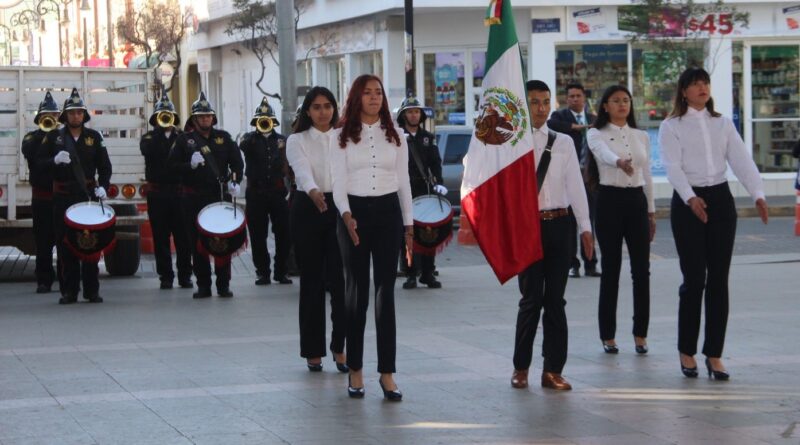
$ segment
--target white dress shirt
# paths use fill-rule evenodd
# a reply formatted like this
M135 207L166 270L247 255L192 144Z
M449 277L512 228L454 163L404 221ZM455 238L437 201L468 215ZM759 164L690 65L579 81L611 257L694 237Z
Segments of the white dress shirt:
M647 200L649 213L655 213L652 176L650 168L650 140L648 134L644 131L632 128L627 125L620 127L608 122L602 129L591 128L587 134L588 145L597 162L599 175L599 181L601 185L625 188L643 187ZM616 164L619 159L632 160L633 175L629 176L620 168Z
M330 141L333 130L323 132L311 126L308 130L290 135L287 140L286 151L287 160L294 172L298 190L308 193L315 189L323 193L328 193L332 192L331 172L329 158Z
M659 130L659 142L668 179L684 202L695 196L692 187L708 187L726 182L727 165L729 165L738 179L742 183L754 200L764 198L763 184L759 172L731 120L725 116L714 117L705 109L699 111L690 107L683 117L673 117L663 121Z
M405 138L400 135L400 147L386 140L385 132L381 129L380 122L370 125L362 124L361 139L357 144L349 140L344 150L339 145L339 136L341 129L334 130L330 140L330 152L332 185L334 201L341 215L350 210L347 194L362 197L375 197L397 192L399 197L404 226L413 226L412 201L409 174L408 146Z
M586 193L573 141L569 136L556 132L557 136L552 148L550 163L538 197L540 211L564 208L571 206L581 232L591 232L591 226ZM535 162L538 166L548 139L548 128L546 124L539 129L533 128Z

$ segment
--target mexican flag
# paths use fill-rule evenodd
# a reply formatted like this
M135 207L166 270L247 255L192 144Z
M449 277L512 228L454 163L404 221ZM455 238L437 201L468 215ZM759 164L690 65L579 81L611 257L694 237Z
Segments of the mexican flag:
M476 240L500 282L505 282L542 258L542 253L536 179L534 166L533 139L521 61L521 54L515 28L510 0L496 0L491 2L485 23L490 27L485 75L482 86L483 90L479 111L468 152L464 158L464 172L461 190L461 209L471 226Z

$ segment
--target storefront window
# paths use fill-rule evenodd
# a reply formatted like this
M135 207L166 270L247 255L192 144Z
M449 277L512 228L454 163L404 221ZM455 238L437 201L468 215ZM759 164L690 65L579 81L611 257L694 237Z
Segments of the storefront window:
M743 46L742 42L734 42L732 48L732 72L733 88L732 92L733 102L733 122L740 135L744 137L743 103L745 102L744 95L745 90L743 86Z
M434 109L434 125L462 125L466 124L465 107L465 76L466 54L462 52L440 52L424 54L424 88L427 105Z
M554 94L557 99L557 104L562 107L566 105L566 85L577 82L582 84L586 90L587 98L587 105L593 110L605 89L612 85L627 85L628 72L627 67L627 44L616 44L612 45L577 45L561 46L557 47L556 72L556 90Z
M792 157L792 148L800 136L800 97L798 90L800 79L800 45L784 45L782 46L756 46L752 48L753 149L754 159L762 172L788 172L797 170L797 160Z
M355 66L354 67L354 73L360 74L373 74L383 78L383 63L380 51L359 54L354 57Z
M658 129L661 122L668 116L672 109L674 95L677 81L680 75L687 67L696 66L703 66L704 58L704 49L702 44L688 44L681 50L669 51L653 46L634 47L632 56L633 62L633 101L636 121L639 128L648 132L651 144L651 171L654 176L665 176L666 172L661 157L660 148L658 144Z

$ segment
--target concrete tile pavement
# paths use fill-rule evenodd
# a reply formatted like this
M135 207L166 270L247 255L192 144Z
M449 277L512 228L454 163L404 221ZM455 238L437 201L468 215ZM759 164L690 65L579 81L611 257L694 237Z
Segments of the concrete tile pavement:
M618 316L620 355L610 356L601 351L596 322L597 278L570 279L567 310L570 323L570 352L565 374L576 389L560 394L533 385L527 390L513 390L509 383L518 292L515 280L500 287L474 247L455 247L445 252L452 259L438 263L444 289L404 291L397 283L398 382L406 397L401 404L383 402L377 382L374 325L368 320L365 353L366 399L350 401L346 394L346 376L337 372L328 356L323 374L308 373L298 351L297 304L298 285L256 287L245 256L235 270L233 299L192 300L190 290L158 291L154 272L145 270L138 277L101 280L105 304L57 306L55 294L34 295L31 283L3 283L0 299L0 444L54 443L263 444L362 443L366 444L441 443L524 444L693 444L697 443L772 444L800 443L800 376L796 371L800 358L797 294L800 253L735 256L731 276L732 305L724 359L733 377L729 383L681 377L676 349L678 265L674 257L655 258L651 265L652 293L650 355L636 356L630 334L631 286L626 271L622 275ZM535 344L532 384L539 381L541 329Z

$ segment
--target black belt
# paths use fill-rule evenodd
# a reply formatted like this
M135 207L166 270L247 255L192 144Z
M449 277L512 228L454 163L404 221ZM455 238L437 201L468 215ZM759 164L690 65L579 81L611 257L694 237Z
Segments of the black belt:
M556 209L543 210L539 212L539 216L541 221L547 221L570 215L569 208L560 208Z

